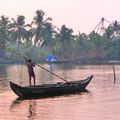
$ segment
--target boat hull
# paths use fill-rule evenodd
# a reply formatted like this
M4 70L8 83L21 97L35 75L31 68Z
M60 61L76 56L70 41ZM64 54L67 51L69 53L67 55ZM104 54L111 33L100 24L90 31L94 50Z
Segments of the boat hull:
M55 96L69 94L85 91L86 91L86 88L88 84L89 84L93 77L93 75L83 80L77 81L71 81L68 83L64 83L48 84L43 85L29 86L20 86L12 82L10 82L10 86L13 91L18 97L23 98L27 98L42 97L46 97Z

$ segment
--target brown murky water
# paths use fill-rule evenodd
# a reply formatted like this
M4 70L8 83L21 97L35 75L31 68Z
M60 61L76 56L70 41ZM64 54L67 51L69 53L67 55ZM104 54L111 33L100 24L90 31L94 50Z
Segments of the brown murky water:
M52 98L37 99L27 100L23 100L21 101L17 100L17 96L13 93L9 86L9 81L12 81L18 84L23 85L27 85L28 83L27 69L26 66L22 65L0 65L0 120L120 120L120 65L115 65L116 77L116 84L114 84L113 67L112 65L84 65L86 66L76 65L72 66L68 65L65 66L61 65L51 65L44 64L46 65L42 65L47 69L64 78L69 81L70 80L76 80L85 78L93 73L94 77L93 79L87 88L89 92L85 93L76 94L56 97ZM35 68L37 79L37 84L48 83L62 82L62 80L58 78L57 78L44 70L38 67Z

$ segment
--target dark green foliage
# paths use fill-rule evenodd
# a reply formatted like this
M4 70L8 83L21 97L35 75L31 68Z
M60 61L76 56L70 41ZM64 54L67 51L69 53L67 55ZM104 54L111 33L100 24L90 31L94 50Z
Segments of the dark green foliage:
M1 16L0 21L0 54L1 54L0 58L6 58L5 54L6 48L11 48L11 49L21 53L28 57L31 57L35 59L44 59L48 55L53 55L57 56L58 59L71 59L86 58L84 59L93 58L105 59L112 60L110 59L119 60L120 58L120 26L119 22L116 21L109 25L104 34L102 35L99 34L94 31L93 30L90 34L80 33L80 32L76 35L72 34L75 32L70 28L69 28L65 25L61 25L60 29L56 27L52 24L52 19L49 17L45 19L45 15L44 11L40 10L37 10L33 19L31 23L26 25L25 20L25 16L21 15L17 16L17 20L13 18L9 20L9 18L4 16ZM7 57L10 57L10 54L6 53ZM11 57L13 57L12 55L11 53Z

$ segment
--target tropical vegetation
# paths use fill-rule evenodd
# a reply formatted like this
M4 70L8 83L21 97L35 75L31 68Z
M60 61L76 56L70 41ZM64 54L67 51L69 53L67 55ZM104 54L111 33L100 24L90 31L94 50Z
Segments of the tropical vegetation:
M102 35L97 32L94 30L89 33L89 34L78 32L78 34L74 34L74 33L73 29L68 27L65 25L61 25L61 28L59 28L55 25L52 22L52 18L48 17L46 19L45 12L42 10L36 10L34 18L30 21L32 22L26 24L24 15L19 15L18 14L17 19L4 16L4 15L0 17L0 59L7 59L11 60L15 59L19 59L20 58L11 51L13 51L27 57L38 60L44 60L48 55L52 55L56 56L59 60L65 60L63 59L70 60L68 59L77 60L119 60L120 58L120 23L117 21L110 23L108 27L107 27Z

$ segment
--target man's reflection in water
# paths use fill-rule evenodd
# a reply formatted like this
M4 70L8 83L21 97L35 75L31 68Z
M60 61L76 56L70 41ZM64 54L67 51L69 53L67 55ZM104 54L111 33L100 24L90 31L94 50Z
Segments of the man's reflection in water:
M30 120L34 120L34 119L36 115L36 101L34 100L29 100L29 106L28 115L29 113L28 118Z

